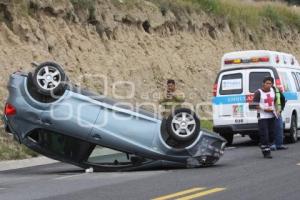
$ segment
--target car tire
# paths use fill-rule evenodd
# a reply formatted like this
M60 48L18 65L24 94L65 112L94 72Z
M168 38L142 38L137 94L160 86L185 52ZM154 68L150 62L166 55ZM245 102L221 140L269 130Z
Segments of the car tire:
M226 138L227 143L226 146L231 146L233 142L233 133L226 132L224 133L219 133L219 135L223 137L225 140Z
M255 141L255 144L258 144L260 140L260 138L258 134L250 134L249 137L254 143Z
M295 114L293 114L291 118L291 126L289 132L289 136L287 138L287 142L290 143L296 143L298 139L297 126L297 118Z
M34 72L33 77L33 83L37 89L37 91L41 94L48 96L54 95L58 95L63 93L66 87L66 81L68 80L66 75L64 71L61 66L56 63L52 62L44 62L37 66Z
M196 114L191 110L186 108L180 108L173 111L168 117L166 121L166 124L167 132L170 138L178 142L184 142L193 141L198 137L200 130L200 120Z

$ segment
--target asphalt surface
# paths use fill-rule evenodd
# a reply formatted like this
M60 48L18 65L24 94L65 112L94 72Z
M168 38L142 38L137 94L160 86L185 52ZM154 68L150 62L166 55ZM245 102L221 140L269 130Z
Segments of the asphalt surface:
M177 199L186 200L190 199L223 200L233 200L237 199L250 200L258 199L277 200L295 200L300 199L300 142L294 144L288 145L289 149L284 151L277 151L273 152L273 159L263 159L259 149L247 137L243 138L237 138L233 147L226 150L225 154L215 166L206 168L188 169L153 170L132 172L96 173L86 173L81 169L67 164L57 163L40 166L4 171L0 172L0 200L37 199L59 199L70 200L95 199L99 200L122 199L137 200L148 199L162 200L169 199Z

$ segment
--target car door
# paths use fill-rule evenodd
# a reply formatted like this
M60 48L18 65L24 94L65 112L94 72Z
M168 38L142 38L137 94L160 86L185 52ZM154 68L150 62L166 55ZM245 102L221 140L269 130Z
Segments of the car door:
M95 100L83 95L69 91L65 97L60 100L60 101L48 104L48 108L42 113L41 122L46 129L50 129L59 133L83 139L88 139L91 130L95 122L100 111L100 107Z
M213 98L213 113L214 125L223 125L230 124L243 123L244 101L245 103L244 91L244 87L246 83L244 78L245 76L245 70L233 70L229 71L221 72L220 77L217 84L218 86L216 97Z

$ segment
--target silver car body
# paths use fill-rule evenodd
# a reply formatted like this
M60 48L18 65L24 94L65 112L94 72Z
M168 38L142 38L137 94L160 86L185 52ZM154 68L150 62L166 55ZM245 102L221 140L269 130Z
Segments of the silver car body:
M88 160L89 155L74 159L63 156L52 152L44 148L36 141L29 137L35 130L41 130L51 133L56 133L83 141L84 144L90 144L97 145L140 157L145 158L147 162L140 163L137 167L133 166L123 169L132 169L155 163L170 165L193 166L200 166L206 163L209 158L214 163L222 156L225 145L225 140L218 135L202 129L197 139L189 145L183 148L174 148L165 143L163 136L164 132L162 127L163 119L159 116L153 113L142 110L138 110L124 106L113 100L99 95L95 95L85 90L75 87L68 87L62 96L54 102L42 102L35 99L29 91L28 82L28 74L18 72L11 75L8 84L9 95L7 101L16 108L16 114L12 116L4 116L4 120L7 130L12 133L19 142L40 153L52 158L62 161L71 163L85 168L91 166L98 166L101 170L101 164L97 163L90 163ZM85 150L86 154L90 154L92 150Z

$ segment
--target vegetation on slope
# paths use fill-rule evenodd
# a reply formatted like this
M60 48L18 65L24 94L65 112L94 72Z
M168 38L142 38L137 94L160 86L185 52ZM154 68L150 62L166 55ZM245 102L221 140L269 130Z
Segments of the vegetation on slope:
M287 4L277 2L248 2L237 0L149 0L157 4L161 8L162 14L170 10L175 12L180 9L194 10L198 12L205 12L214 17L225 18L227 22L232 30L236 30L238 28L248 28L252 29L257 30L262 27L267 26L270 24L282 31L286 29L293 28L297 28L300 32L300 10L296 7L292 7Z

